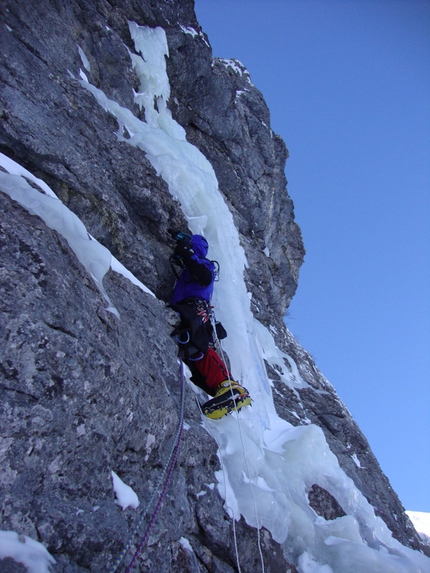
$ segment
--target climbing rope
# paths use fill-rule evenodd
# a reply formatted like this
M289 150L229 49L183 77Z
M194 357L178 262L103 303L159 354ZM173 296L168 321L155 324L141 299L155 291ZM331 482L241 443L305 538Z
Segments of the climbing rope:
M228 480L224 479L224 491L225 507L230 509L232 516L232 520L233 538L236 560L237 567L238 573L242 572L240 563L238 545L237 541L236 528L233 509L227 504L227 481ZM221 470L225 478L226 473L223 459L220 453L220 458ZM199 409L204 420L205 418L200 403L196 396L196 401ZM221 448L216 436L211 434L213 438L217 444L219 452ZM207 425L207 422L204 423Z
M253 505L257 529L257 541L259 554L261 563L262 573L265 573L265 567L261 544L260 527L255 494L252 482L249 479L249 483L253 499ZM220 355L226 369L229 371L221 343L216 334L215 322L215 318L212 312L211 319L215 340L217 344L217 349L219 349ZM242 448L243 456L248 476L250 476L250 471L245 451L242 429L239 418L236 416ZM234 516L233 518L233 531L235 542L235 548L237 554L236 535L234 520ZM221 460L222 469L224 474L224 465ZM240 565L238 561L239 573L240 573ZM231 382L230 384L230 388L232 391Z
M180 405L179 422L170 453L161 473L156 486L146 507L122 551L117 560L108 573L115 573L140 529L149 510L152 505L154 500L162 485L163 485L157 504L143 536L125 573L130 573L142 551L147 541L163 502L171 479L179 452L179 448L183 432L184 420L185 390L183 364L180 360Z
M265 567L264 560L262 552L261 543L260 529L259 518L258 514L255 494L252 482L250 481L250 487L253 499L253 505L256 522L257 528L257 541L262 570L262 573L265 573ZM241 425L239 419L237 419L239 428L239 432L242 446L243 455L245 463L248 476L250 476L250 472L248 462L245 454L245 450L243 438Z

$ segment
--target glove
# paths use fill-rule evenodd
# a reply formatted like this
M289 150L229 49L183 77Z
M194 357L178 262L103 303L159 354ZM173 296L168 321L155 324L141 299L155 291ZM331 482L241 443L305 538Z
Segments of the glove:
M182 258L183 259L189 259L194 253L193 249L191 247L189 242L182 241L178 241L174 251L174 254Z

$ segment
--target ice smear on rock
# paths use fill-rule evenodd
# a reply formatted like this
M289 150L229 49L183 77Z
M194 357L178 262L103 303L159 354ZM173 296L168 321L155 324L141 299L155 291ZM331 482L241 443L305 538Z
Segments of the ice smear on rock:
M44 220L48 227L60 233L67 241L79 260L91 276L108 303L110 311L118 314L112 305L103 285L103 278L110 267L111 261L111 253L102 245L95 240L91 240L85 227L78 217L67 208L55 195L42 193L30 185L24 177L13 172L9 173L0 172L0 188L21 205L27 209L30 214L37 215ZM0 154L0 161L2 165L7 162L10 168L11 160Z
M103 279L110 267L138 286L145 292L154 296L152 292L146 287L112 255L108 249L90 236L81 220L62 203L46 183L35 177L27 170L0 152L0 164L7 172L0 171L0 190L7 194L27 210L30 214L39 216L47 226L61 234L67 241L77 257L92 278L108 304L107 310L119 317L118 311L112 304L103 284ZM32 186L28 181L32 182L36 187Z

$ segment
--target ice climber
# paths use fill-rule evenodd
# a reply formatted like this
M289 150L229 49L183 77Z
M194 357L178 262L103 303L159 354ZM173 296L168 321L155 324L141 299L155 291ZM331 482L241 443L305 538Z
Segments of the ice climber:
M210 418L217 419L252 402L246 389L233 380L227 366L214 348L217 340L226 336L225 331L220 323L215 323L210 305L210 300L213 293L217 265L206 258L208 251L208 241L202 236L179 233L175 236L176 246L170 260L177 279L169 306L179 314L180 322L172 333L179 349L179 356L190 369L192 375L191 380L213 398L202 405L203 413Z

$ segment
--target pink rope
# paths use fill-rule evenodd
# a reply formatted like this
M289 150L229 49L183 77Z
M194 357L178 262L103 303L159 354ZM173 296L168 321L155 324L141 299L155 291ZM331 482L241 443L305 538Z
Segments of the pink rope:
M181 362L181 397L180 420L178 428L174 450L161 494L160 495L154 512L149 522L146 530L126 571L126 573L130 573L141 553L149 537L152 528L155 522L163 502L173 474L179 452L179 448L183 432L184 412L184 398L185 394L184 389L184 384L183 367Z

